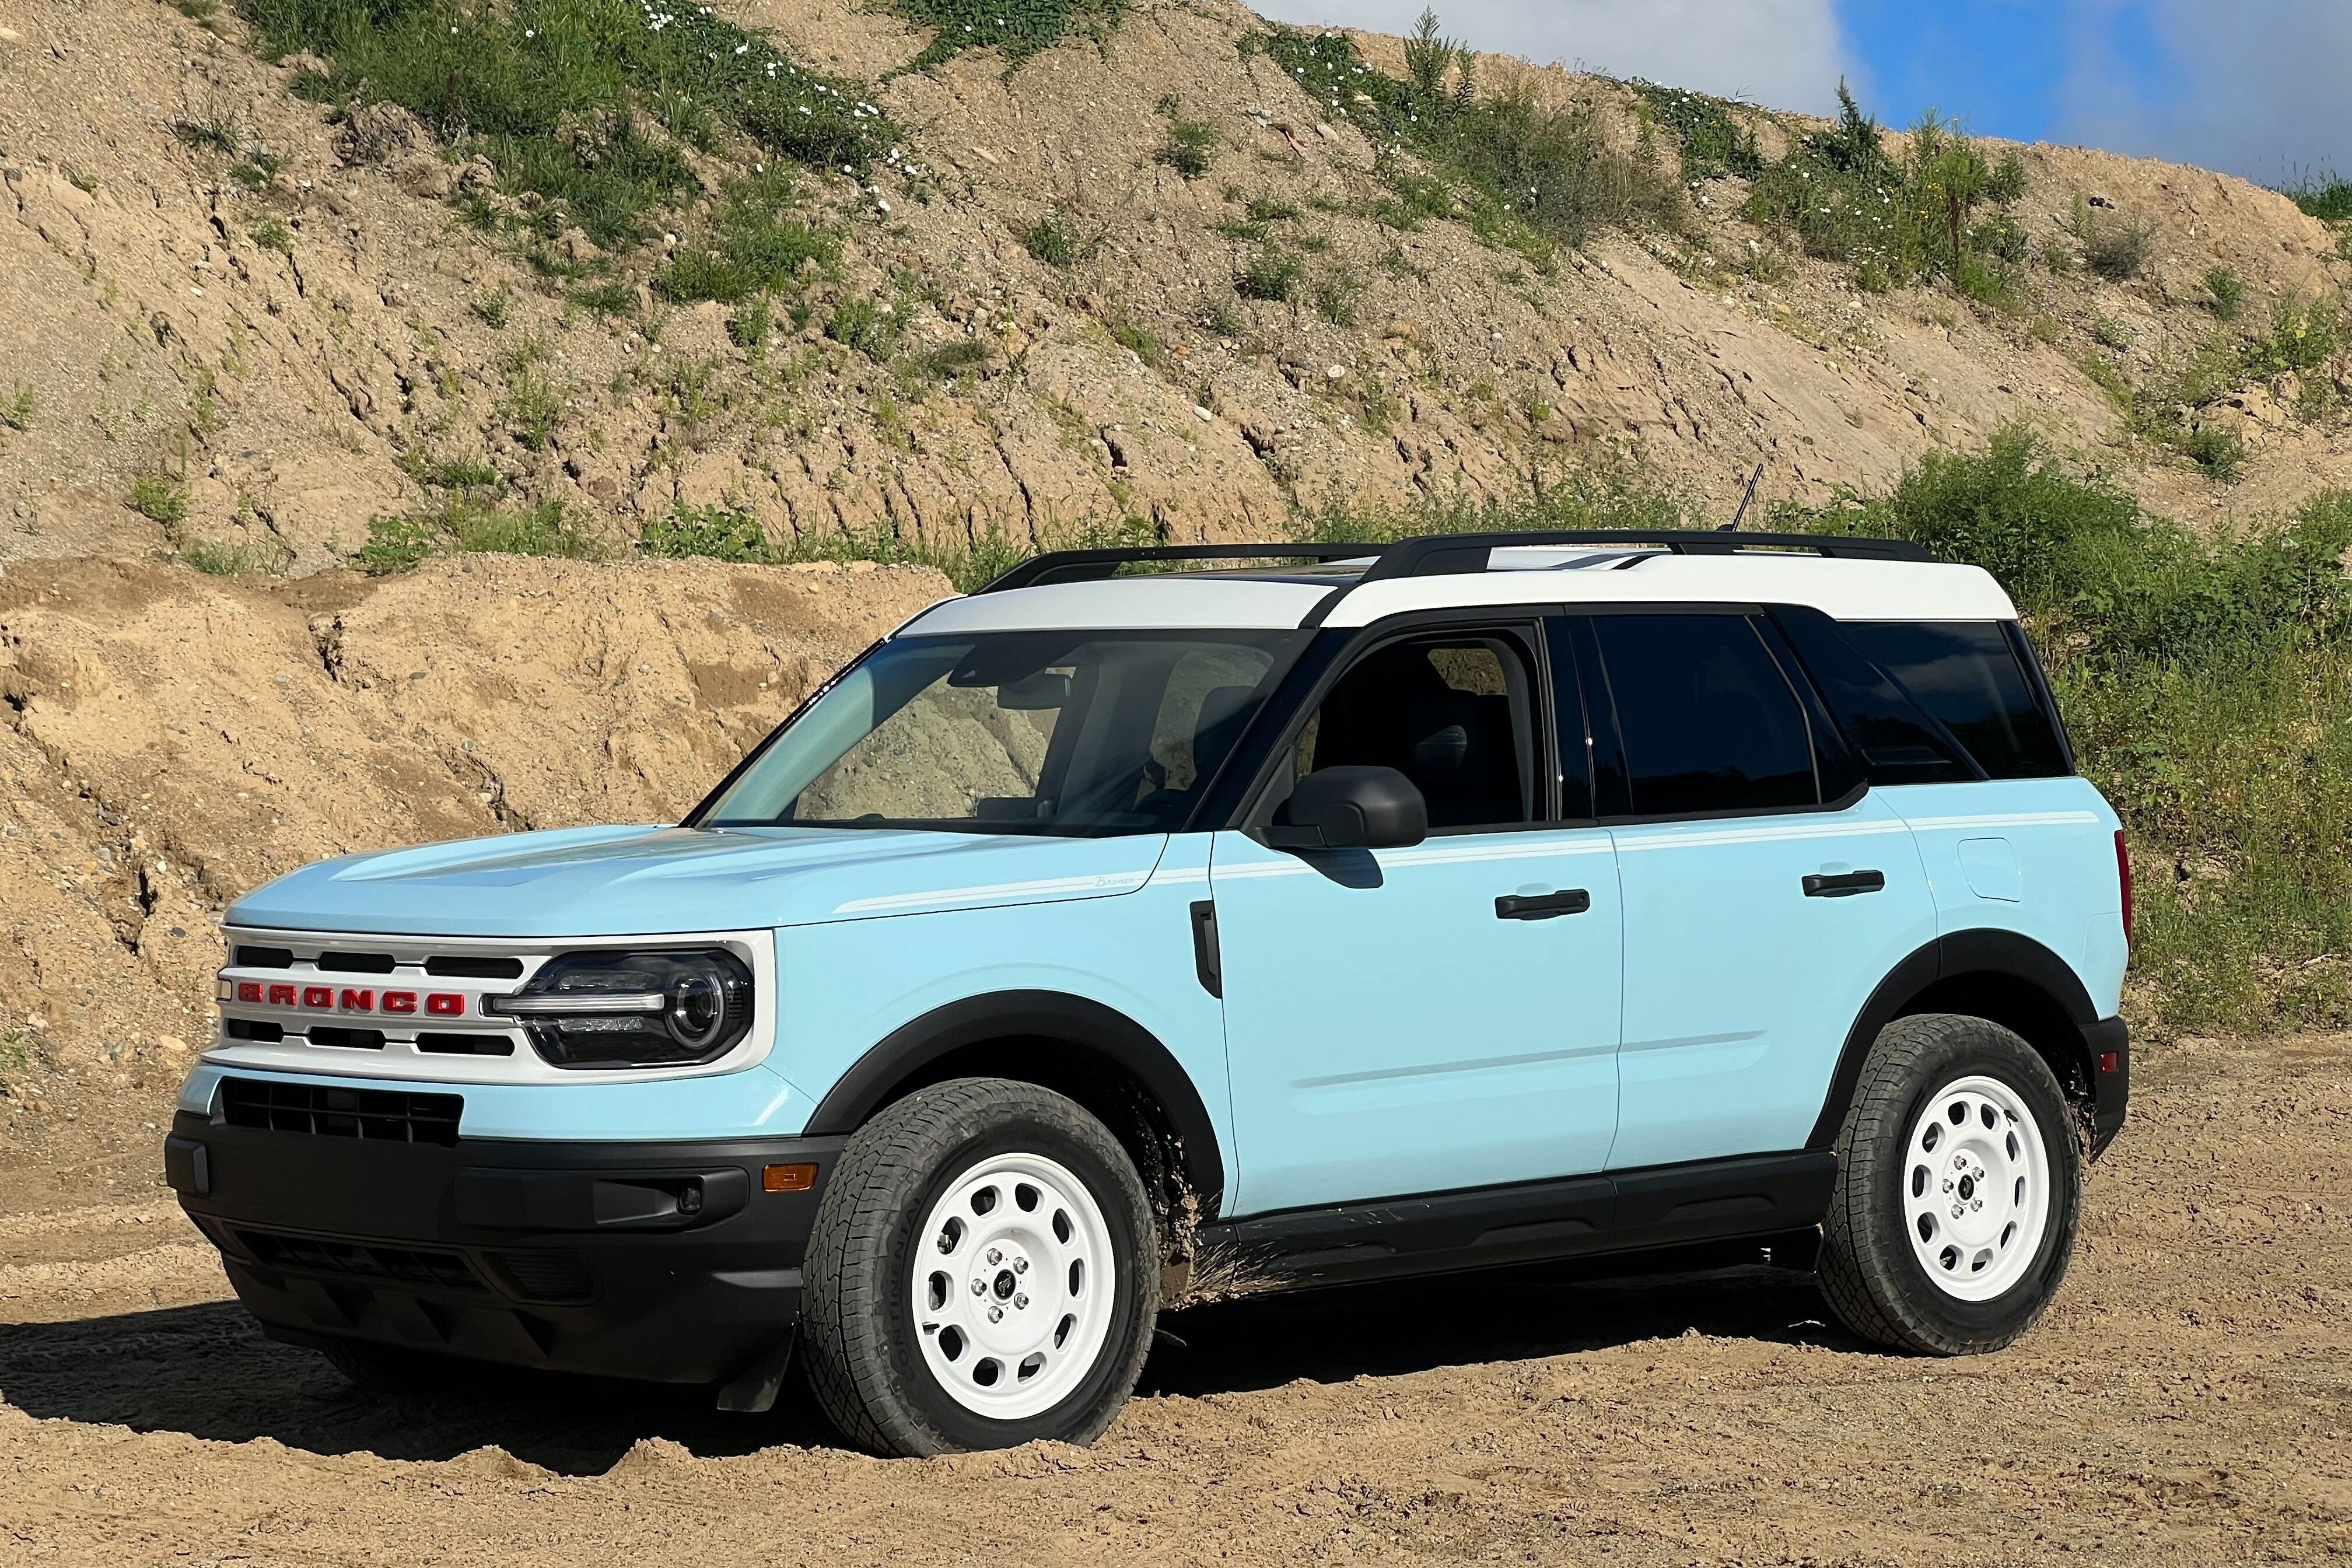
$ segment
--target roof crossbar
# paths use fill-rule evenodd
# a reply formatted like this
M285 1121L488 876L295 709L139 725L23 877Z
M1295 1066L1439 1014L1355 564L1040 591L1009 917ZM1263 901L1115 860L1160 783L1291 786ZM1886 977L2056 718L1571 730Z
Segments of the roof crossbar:
M1921 546L1906 541L1790 533L1738 533L1711 530L1580 530L1510 531L1418 536L1386 544L1368 542L1258 542L1120 547L1042 552L1017 564L975 592L983 594L1052 584L1103 580L1129 563L1217 560L1293 560L1330 561L1372 558L1372 563L1355 585L1402 578L1482 573L1490 569L1492 552L1498 549L1572 545L1639 546L1693 555L1726 556L1747 552L1805 552L1833 559L1929 562L1935 558Z

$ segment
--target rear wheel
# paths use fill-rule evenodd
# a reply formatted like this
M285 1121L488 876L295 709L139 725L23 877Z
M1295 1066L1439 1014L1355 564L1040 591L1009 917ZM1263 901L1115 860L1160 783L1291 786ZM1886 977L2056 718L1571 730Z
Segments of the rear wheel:
M966 1079L925 1089L886 1109L851 1140L825 1190L808 1258L803 1311L810 1382L826 1413L852 1440L886 1454L918 1455L1009 1446L1041 1438L1088 1443L1108 1425L1134 1385L1157 1319L1157 1226L1132 1162L1106 1127L1073 1101L1031 1084Z
M2071 1112L2049 1065L2015 1033L1982 1018L1926 1014L1895 1021L1875 1041L1839 1140L1839 1184L1824 1229L1819 1277L1832 1307L1856 1333L1895 1348L1947 1355L1986 1352L2011 1343L2039 1318L2064 1277L2078 1222L2081 1163Z

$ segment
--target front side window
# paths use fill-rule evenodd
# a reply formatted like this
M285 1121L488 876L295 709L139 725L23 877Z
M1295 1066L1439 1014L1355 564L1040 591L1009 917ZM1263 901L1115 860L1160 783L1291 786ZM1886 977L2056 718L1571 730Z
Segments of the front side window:
M1838 629L1891 676L1917 704L1943 724L1992 779L2061 776L2071 771L2057 731L2035 694L2001 625L1994 622L1846 622Z
M1822 799L1805 710L1779 664L1747 616L1723 614L1631 614L1592 617L1622 749L1631 814L1639 816L1766 811L1817 805Z
M882 646L788 726L692 823L697 826L910 827L961 831L1084 836L1170 831L1180 826L1309 634L1021 632L902 639Z
M1297 775L1338 765L1379 765L1402 772L1423 792L1433 830L1512 826L1537 821L1542 805L1538 800L1531 658L1518 637L1503 635L1449 635L1391 644L1372 651L1346 672L1309 719L1297 750Z

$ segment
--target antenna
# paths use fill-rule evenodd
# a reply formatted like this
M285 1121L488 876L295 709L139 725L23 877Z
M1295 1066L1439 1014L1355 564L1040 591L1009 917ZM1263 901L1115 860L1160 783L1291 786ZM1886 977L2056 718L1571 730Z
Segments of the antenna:
M1747 483L1742 499L1731 521L1719 527L1718 531L1737 531L1747 510L1753 500L1764 468L1764 463L1759 460Z

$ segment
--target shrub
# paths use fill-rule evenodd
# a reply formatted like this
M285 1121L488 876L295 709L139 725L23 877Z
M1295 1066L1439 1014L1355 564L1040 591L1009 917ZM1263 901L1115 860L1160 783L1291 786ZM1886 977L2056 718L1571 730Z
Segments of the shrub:
M1034 258L1054 267L1066 268L1075 264L1079 258L1082 248L1079 237L1058 207L1048 210L1021 233L1021 239L1024 247Z
M1686 184L1733 175L1751 178L1762 172L1765 164L1755 135L1734 116L1732 103L1706 94L1663 87L1644 81L1634 84L1649 114L1675 133L1681 145L1681 176Z
M640 553L657 558L703 557L740 563L765 563L774 555L758 519L749 512L714 505L694 508L680 505L666 516L648 521L636 543Z
M1276 245L1270 244L1262 247L1235 276L1235 290L1242 298L1277 302L1289 302L1304 279L1304 268L1297 257Z
M191 500L184 487L162 476L142 474L135 479L127 498L131 509L168 528L176 527L187 519Z
M2346 346L2346 324L2341 308L2323 298L2291 295L2276 302L2269 332L2246 349L2245 370L2250 376L2263 377L2312 371L2325 365Z
M895 353L900 331L887 310L870 298L858 298L844 301L836 307L824 330L826 337L879 362L886 362Z
M2069 226L2083 247L2084 261L2095 273L2112 281L2126 281L2139 275L2154 252L2154 227L2120 216L2112 221L2101 220L2088 204L2078 199Z
M502 330L512 321L514 296L510 287L502 282L498 287L476 298L470 304L471 312L478 319L494 329Z
M1617 148L1606 135L1589 104L1550 108L1522 89L1478 97L1463 47L1438 37L1435 16L1425 12L1417 36L1408 41L1406 78L1393 78L1367 65L1344 33L1313 34L1278 25L1266 36L1265 50L1334 120L1357 121L1379 150L1412 152L1443 174L1442 181L1383 169L1402 200L1377 207L1374 215L1400 228L1457 211L1445 182L1466 185L1475 198L1460 205L1460 215L1475 220L1485 215L1482 237L1501 244L1515 233L1531 234L1549 243L1578 245L1605 228L1679 227L1685 216L1683 193L1647 140L1632 149Z
M1163 144L1154 155L1157 161L1171 168L1187 180L1200 179L1210 172L1219 140L1213 125L1178 117L1171 120Z
M2006 216L2024 190L2024 166L2014 152L1991 160L1974 139L1931 113L1921 118L1900 158L1887 152L1880 128L1840 82L1841 118L1835 128L1802 136L1785 158L1759 174L1745 210L1751 220L1794 235L1808 254L1867 268L1874 282L1898 286L1935 277L1951 278L1975 298L1998 298L2007 290L2008 270L2027 253L2026 236Z
M2234 320L2240 311L2245 289L2244 282L2234 270L2226 267L2217 267L2205 272L2203 282L2210 297L2210 307L2218 320L2227 322Z

